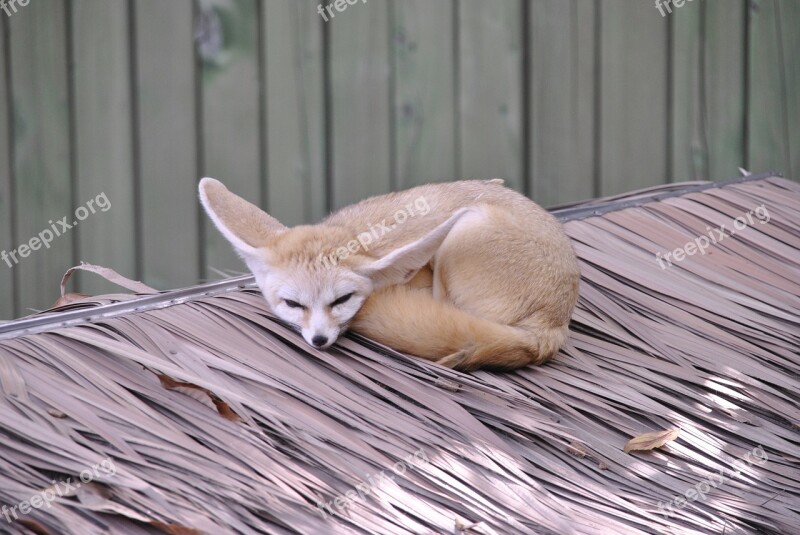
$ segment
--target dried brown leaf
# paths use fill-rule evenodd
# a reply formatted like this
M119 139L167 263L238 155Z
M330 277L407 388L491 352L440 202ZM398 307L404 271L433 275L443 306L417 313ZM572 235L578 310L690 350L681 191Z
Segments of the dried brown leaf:
M625 454L631 451L640 451L651 450L662 446L676 439L679 434L679 430L676 429L672 430L666 430L646 433L633 438L625 445L624 450Z
M194 399L208 406L216 409L220 415L229 420L234 421L241 421L241 419L229 405L210 390L188 382L176 381L164 374L157 374L162 386L167 389L177 391Z
M575 457L582 458L586 457L589 453L585 446L578 442L574 441L569 444L566 451Z

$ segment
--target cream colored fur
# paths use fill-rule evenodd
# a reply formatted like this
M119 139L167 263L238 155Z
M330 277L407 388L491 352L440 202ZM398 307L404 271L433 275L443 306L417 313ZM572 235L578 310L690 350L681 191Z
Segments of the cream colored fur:
M395 349L466 371L480 368L509 369L541 363L554 355L567 339L569 321L578 297L579 273L573 249L558 220L530 200L502 185L502 181L465 181L428 185L372 198L339 210L318 224L286 228L258 208L228 191L220 182L206 177L200 184L200 198L211 219L251 268L272 312L298 327L308 342L326 348L348 328ZM423 198L428 211L409 218L370 244L332 263L320 262L320 258L330 258L382 220L393 221L393 214ZM344 303L331 306L338 299L347 297Z

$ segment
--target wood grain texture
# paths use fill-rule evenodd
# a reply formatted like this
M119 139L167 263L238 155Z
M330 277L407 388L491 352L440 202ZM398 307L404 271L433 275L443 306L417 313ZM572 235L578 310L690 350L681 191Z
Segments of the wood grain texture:
M795 180L800 180L800 56L798 52L800 48L800 2L776 0L753 0L749 11L751 35L749 41L749 69L748 78L750 101L748 111L750 130L748 134L748 165L753 170L773 170L778 171Z
M530 179L529 190L533 199L544 206L590 198L594 195L595 175L595 161L594 142L597 127L594 116L595 92L595 3L578 0L540 0L530 4L530 108Z
M202 67L201 71L202 175L216 178L224 183L230 190L256 204L261 200L260 88L257 9L255 0L214 0L201 3L195 35ZM223 278L225 272L246 272L247 268L228 242L205 215L201 218L204 229L202 246L205 250L205 265L201 266L201 277L211 279Z
M13 211L14 201L12 197L13 191L11 161L10 127L8 113L9 105L7 87L6 40L8 36L7 20L0 20L0 72L3 76L0 80L0 251L7 252L17 247L16 239L13 232ZM15 273L13 261L9 261L11 265L0 258L0 320L12 319L15 315L15 302L14 279Z
M110 207L104 211L93 203L97 212L77 228L78 244L78 260L109 267L130 278L136 278L135 235L133 142L127 4L124 0L75 0L71 3L73 28L71 35L73 42L75 146L76 189L75 200L81 204L100 197L99 203L105 205L106 198ZM98 277L79 272L69 290L94 295L120 291L119 287Z
M455 63L453 41L454 37L454 3L449 1L410 0L390 4L393 11L392 46L395 73L394 102L393 108L395 131L397 190L421 184L458 179L456 161L456 140Z
M370 196L388 192L392 185L391 111L390 87L391 81L391 67L389 47L389 18L388 3L368 2L351 5L326 23L330 34L331 117L332 153L332 209L338 208Z
M522 166L522 100L521 67L522 63L521 6L519 0L462 0L459 4L459 93L460 135L459 162L462 179L504 178L509 187L522 189Z
M746 74L745 69L746 51L742 37L746 32L744 1L734 0L730 2L705 2L700 5L706 10L705 23L705 97L708 161L708 180L720 180L739 175L738 168L745 165L745 118L746 114L745 95Z
M744 151L745 106L744 101L745 79L744 75L745 47L741 37L744 31L744 1L733 1L727 3L711 2L686 4L672 14L673 99L671 108L672 126L672 168L675 181L688 180L717 180L739 175L738 168L745 166Z
M200 210L197 192L198 175L196 145L195 59L193 45L192 0L174 0L167 2L156 0L140 0L134 3L135 11L138 107L141 208L142 247L141 254L143 282L157 289L172 288L197 282L199 275L199 254L198 231Z
M266 157L266 207L269 213L288 226L317 221L327 213L327 191L326 176L323 48L322 18L316 12L317 1L312 0L277 0L263 3L264 53L266 84L262 106L266 107L267 133L262 148Z
M66 224L73 226L75 205L72 183L70 154L69 99L67 64L66 3L31 2L9 18L10 33L14 135L13 144L15 173L16 237L12 247L17 248L19 263L15 265L20 300L18 314L28 314L33 309L41 309L51 306L59 296L59 283L62 275L75 262L73 245L76 235L75 230L65 230L51 242L49 248L42 246L37 250L28 250L25 258L19 249L31 245L30 240L51 227L51 220L60 231L59 219L66 217ZM80 224L91 225L91 220Z
M651 2L631 2L624 0L608 0L598 3L600 23L600 125L598 142L600 153L600 195L608 195L669 181L667 162L669 150L668 111L668 52L667 17L661 17Z

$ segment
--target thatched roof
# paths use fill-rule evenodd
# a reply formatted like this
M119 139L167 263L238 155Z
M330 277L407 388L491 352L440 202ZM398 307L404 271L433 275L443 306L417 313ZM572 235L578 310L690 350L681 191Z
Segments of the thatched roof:
M569 347L551 363L510 373L459 373L350 337L327 352L317 351L266 313L249 277L146 297L106 296L63 307L61 312L0 325L0 502L10 508L47 490L66 494L10 523L0 516L0 531L74 534L171 532L244 533L466 533L800 533L800 186L775 177L719 186L703 184L681 191L675 186L560 211L581 261L583 282ZM654 254L672 251L763 205L770 221L754 219L734 235L662 270ZM625 443L644 432L680 429L678 439L651 451L624 453ZM102 462L107 463L70 496L63 482Z

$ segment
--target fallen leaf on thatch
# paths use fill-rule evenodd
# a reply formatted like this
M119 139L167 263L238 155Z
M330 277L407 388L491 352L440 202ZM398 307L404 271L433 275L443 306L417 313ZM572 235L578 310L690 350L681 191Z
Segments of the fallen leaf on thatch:
M582 458L586 457L589 453L585 446L578 442L574 441L569 444L566 451L575 457Z
M679 434L679 430L668 430L646 433L633 438L625 445L624 450L625 454L631 451L640 451L651 450L662 446L676 439Z
M176 391L186 395L208 406L216 409L220 415L229 420L234 421L240 421L241 419L230 407L228 404L211 391L203 387L188 382L176 381L164 374L157 374L162 386L167 389Z
M51 535L53 532L49 530L41 523L36 520L30 519L18 519L19 524L24 526L30 530L33 533L37 535Z
M91 510L104 513L121 515L136 521L148 524L166 533L173 535L201 535L201 531L178 524L160 521L139 512L130 507L112 501L113 493L110 489L93 482L77 485L77 497L84 507Z

